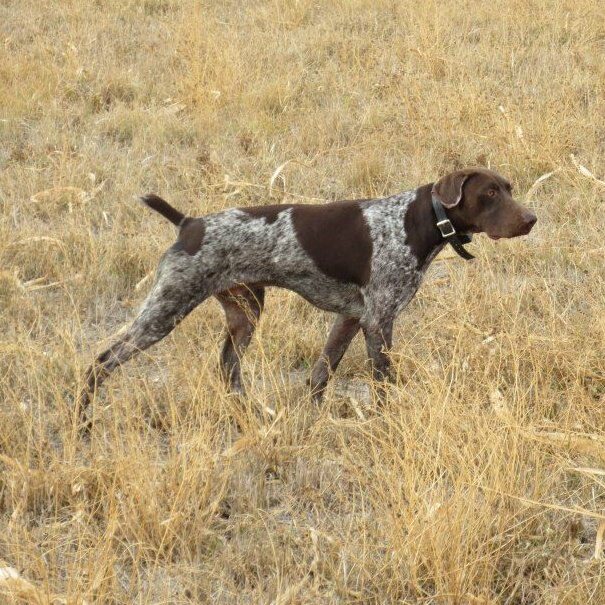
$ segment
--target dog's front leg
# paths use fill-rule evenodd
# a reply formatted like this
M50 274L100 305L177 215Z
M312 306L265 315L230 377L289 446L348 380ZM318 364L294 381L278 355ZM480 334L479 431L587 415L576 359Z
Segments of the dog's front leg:
M371 370L373 379L382 383L388 382L392 382L391 371L391 364L389 354L392 344L392 338L394 318L386 318L379 321L371 321L362 326L363 331L365 338L367 351L371 364ZM384 395L384 389L380 388L381 399Z
M349 345L359 330L359 319L342 315L338 315L328 337L328 340L320 357L314 365L310 382L313 400L318 404L321 400L330 376L337 368Z

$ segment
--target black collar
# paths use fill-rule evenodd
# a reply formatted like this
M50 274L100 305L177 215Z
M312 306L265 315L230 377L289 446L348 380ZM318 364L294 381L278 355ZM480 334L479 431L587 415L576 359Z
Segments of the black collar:
M431 193L432 204L437 220L436 225L442 236L452 247L459 256L466 260L471 260L476 258L464 248L463 244L469 244L472 240L472 236L465 234L458 235L453 225L446 215L445 210L441 202Z

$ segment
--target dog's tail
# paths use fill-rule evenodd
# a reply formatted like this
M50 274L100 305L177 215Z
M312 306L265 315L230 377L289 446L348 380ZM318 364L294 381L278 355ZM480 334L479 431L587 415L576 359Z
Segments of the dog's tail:
M161 214L171 222L178 227L181 227L187 217L168 203L168 202L154 194L148 194L139 198L141 202L150 208Z

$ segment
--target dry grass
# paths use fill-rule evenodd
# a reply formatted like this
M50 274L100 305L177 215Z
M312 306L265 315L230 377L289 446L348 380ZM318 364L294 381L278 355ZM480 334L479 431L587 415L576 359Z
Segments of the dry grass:
M0 4L0 308L0 603L458 603L605 603L605 569L601 555L605 513L605 280L603 236L604 189L603 178L605 147L605 25L599 5L591 0L458 2L264 0L211 2L166 0L3 0ZM419 295L397 323L394 363L398 378L383 412L377 415L359 387L364 369L364 346L356 340L320 410L309 404L302 379L322 346L330 319L287 292L274 291L245 364L250 394L245 410L226 394L215 373L223 319L216 303L204 304L172 336L113 376L97 401L97 421L90 445L80 443L69 422L69 405L84 369L104 340L132 317L149 284L143 280L175 234L170 226L132 201L133 196L154 189L190 213L279 200L376 196L422 184L451 169L472 164L490 165L509 177L538 213L539 223L529 239L496 243L480 238L473 245L477 262L437 261Z

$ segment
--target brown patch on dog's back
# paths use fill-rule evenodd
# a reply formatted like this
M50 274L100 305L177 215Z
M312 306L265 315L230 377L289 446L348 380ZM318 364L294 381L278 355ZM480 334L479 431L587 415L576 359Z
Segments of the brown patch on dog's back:
M318 268L325 274L339 281L353 283L363 287L368 281L370 276L372 244L368 226L362 212L359 200L328 203L324 205L294 205L292 214L295 232L299 242Z
M202 218L193 219L188 217L184 222L179 234L177 242L175 246L179 247L192 256L198 252L203 242L205 231L205 226Z
M323 205L283 204L241 208L239 209L254 218L264 218L267 224L274 223L282 211L292 209L292 218L296 236L302 247L318 268L326 275L343 282L354 283L361 286L366 284L369 279L372 250L372 244L368 227L359 203L366 200L354 200L328 203Z

